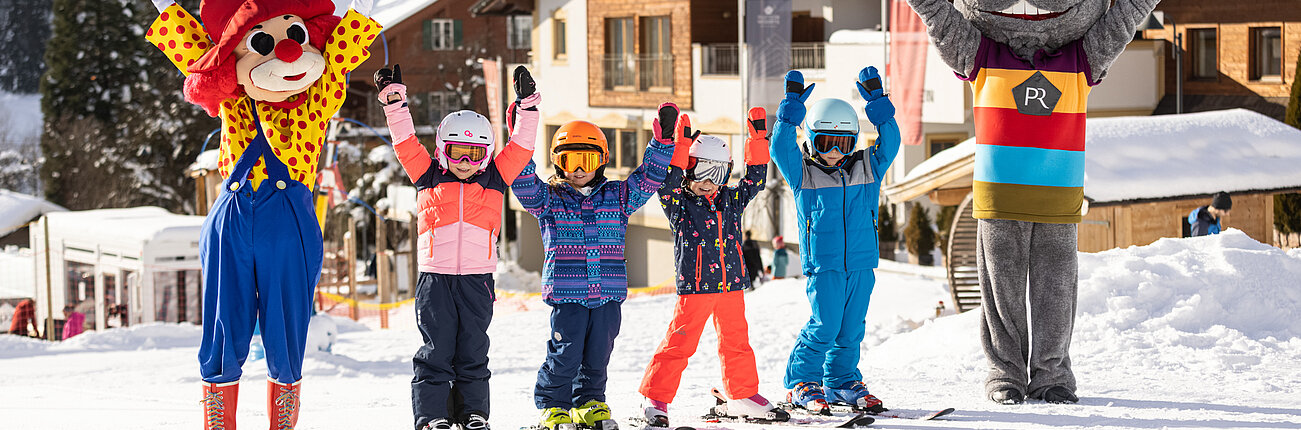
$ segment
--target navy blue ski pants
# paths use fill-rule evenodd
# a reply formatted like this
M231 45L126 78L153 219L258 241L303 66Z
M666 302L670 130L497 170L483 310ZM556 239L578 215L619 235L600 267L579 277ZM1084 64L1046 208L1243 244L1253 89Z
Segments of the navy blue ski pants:
M420 428L433 419L442 418L458 421L475 412L487 417L489 413L488 327L492 319L495 284L491 274L450 275L421 272L418 279L415 304L418 328L422 335L424 343L413 357L412 402L416 429Z
M555 304L551 314L551 336L547 343L547 358L539 371L535 391L535 404L540 409L558 407L567 409L582 405L591 400L606 401L605 391L608 378L607 369L621 322L621 302L611 301L591 310L582 304L567 303Z

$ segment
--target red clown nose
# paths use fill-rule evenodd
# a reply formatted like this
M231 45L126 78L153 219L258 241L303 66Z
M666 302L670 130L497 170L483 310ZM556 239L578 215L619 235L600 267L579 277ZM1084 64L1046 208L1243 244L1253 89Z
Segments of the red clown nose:
M303 52L301 44L290 39L285 39L276 44L274 51L277 58L290 64L300 58Z

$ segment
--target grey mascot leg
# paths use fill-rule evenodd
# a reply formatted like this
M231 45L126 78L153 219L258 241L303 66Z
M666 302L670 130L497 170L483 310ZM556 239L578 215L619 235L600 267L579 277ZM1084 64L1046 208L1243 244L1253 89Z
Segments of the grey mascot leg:
M1075 393L1076 385L1070 366L1069 349L1076 305L1077 285L1076 225L1037 223L1007 220L981 219L978 223L977 262L982 292L982 312L981 339L990 367L985 389L989 393L1006 388L1012 388L1037 398L1048 388L1060 385ZM1033 331L1033 352L1030 337Z

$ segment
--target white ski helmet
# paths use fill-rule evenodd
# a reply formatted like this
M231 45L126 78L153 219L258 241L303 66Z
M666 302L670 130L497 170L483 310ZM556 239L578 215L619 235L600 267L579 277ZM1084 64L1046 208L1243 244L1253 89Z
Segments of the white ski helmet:
M731 162L731 153L727 141L715 136L702 134L692 143L689 149L689 155L696 158L724 162Z
M475 112L468 110L461 110L447 115L441 122L436 131L436 157L444 168L450 167L450 161L447 156L446 147L448 143L462 143L480 145L486 145L486 155L479 167L480 173L486 169L495 151L495 137L491 123L487 118Z
M847 102L839 99L828 98L819 100L809 107L803 125L807 138L803 148L806 155L811 156L818 153L813 149L813 141L818 134L848 134L856 137L859 132L859 123L856 110Z

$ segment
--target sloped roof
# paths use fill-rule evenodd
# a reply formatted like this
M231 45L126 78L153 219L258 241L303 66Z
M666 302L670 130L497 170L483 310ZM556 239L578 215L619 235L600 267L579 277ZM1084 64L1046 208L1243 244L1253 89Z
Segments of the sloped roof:
M25 224L48 212L67 211L63 207L49 202L41 198L7 190L0 189L0 237L5 236L20 228Z
M1244 109L1173 115L1089 119L1086 132L1085 197L1096 203L1161 199L1212 194L1219 191L1236 192L1301 189L1301 138L1301 131L1262 114ZM934 189L968 186L974 164L975 139L969 140L940 153L910 170L903 180L884 189L891 201L903 201L918 197Z

